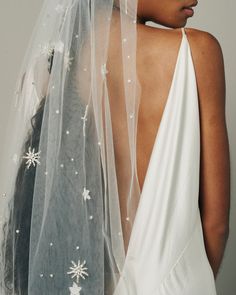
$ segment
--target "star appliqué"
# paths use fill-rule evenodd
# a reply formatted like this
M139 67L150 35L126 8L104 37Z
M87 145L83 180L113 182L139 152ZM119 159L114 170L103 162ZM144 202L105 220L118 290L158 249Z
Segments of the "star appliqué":
M25 156L22 157L28 161L26 161L27 169L29 169L32 164L35 168L36 164L39 164L40 166L40 160L39 162L40 156L41 151L37 152L35 152L35 148L31 149L31 147L29 147L28 151Z
M44 43L46 44L41 44L40 47L40 53L43 55L47 56L49 58L53 55L54 47L54 45L49 43Z
M78 264L77 264L73 261L71 261L71 262L73 266L70 267L70 271L67 272L67 274L71 274L72 280L75 276L76 278L76 282L79 283L79 280L81 276L84 280L86 275L87 276L88 276L87 269L89 268L85 267L86 261L84 260L82 264L80 261L81 260L78 260Z
M85 201L88 200L92 199L91 198L90 193L89 195L90 191L85 188L84 189L82 194Z
M80 295L80 291L83 289L79 286L74 282L73 281L73 286L71 287L69 287L70 293L70 295Z

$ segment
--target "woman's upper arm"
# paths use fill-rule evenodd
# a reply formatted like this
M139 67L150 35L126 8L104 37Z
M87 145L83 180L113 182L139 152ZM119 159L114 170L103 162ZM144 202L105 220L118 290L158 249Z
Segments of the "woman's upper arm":
M226 92L225 87L225 76L223 54L219 43L214 36L206 32L190 29L189 35L196 74L199 98L200 125L201 139L200 183L199 200L199 204L201 212L202 222L210 228L224 231L228 231L229 223L230 197L230 161L228 137L226 124L225 103L225 96Z

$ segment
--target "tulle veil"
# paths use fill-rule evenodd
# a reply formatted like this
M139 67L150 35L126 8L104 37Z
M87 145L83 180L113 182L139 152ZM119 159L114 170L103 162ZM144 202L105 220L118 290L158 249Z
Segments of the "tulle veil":
M0 157L0 287L1 295L12 294L43 295L69 294L112 295L122 272L140 193L136 167L136 140L140 87L136 73L137 13L137 0L45 0L34 29L20 72L6 127L6 135L3 139L4 150Z

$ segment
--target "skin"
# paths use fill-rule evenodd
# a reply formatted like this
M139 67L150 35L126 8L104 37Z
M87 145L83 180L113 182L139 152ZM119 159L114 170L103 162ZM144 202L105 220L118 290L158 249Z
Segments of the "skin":
M150 1L143 0L139 0L138 3L137 14L140 23L144 23L145 21L150 20L167 27L174 28L178 28L186 26L187 19L186 14L183 9L184 7L189 6L193 4L196 5L198 0L148 0Z
M224 61L221 46L215 37L206 32L190 28L185 30L190 44L196 74L199 97L200 125L201 137L200 181L199 204L201 215L206 252L215 277L216 278L222 261L229 233L230 193L230 163L229 146L226 122L225 105L225 84ZM175 29L185 26L188 18L183 11L183 7L194 3L190 0L139 0L138 7L138 50L137 57L139 78L143 91L140 109L137 140L137 173L141 189L142 187L155 137L162 115L171 81L181 36L180 30L169 30L149 27L145 25L145 21L150 20L162 25ZM157 84L162 76L162 83ZM148 104L152 108L145 109ZM155 88L150 86L155 84Z

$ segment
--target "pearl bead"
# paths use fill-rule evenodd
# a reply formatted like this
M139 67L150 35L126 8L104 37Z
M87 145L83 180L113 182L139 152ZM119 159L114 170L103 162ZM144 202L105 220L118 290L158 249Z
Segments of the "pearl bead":
M54 274L51 274L49 275L51 279L52 278L54 277Z
M60 167L63 168L64 168L64 164L60 164Z
M17 228L16 233L19 234L20 232L19 228L18 230Z
M40 277L42 278L44 276L41 272Z
M56 110L56 114L59 114L61 112L58 110Z
M131 79L128 79L128 83L131 83Z
M71 133L67 130L66 133L68 135Z
M54 246L53 245L52 241L50 244L50 247Z

